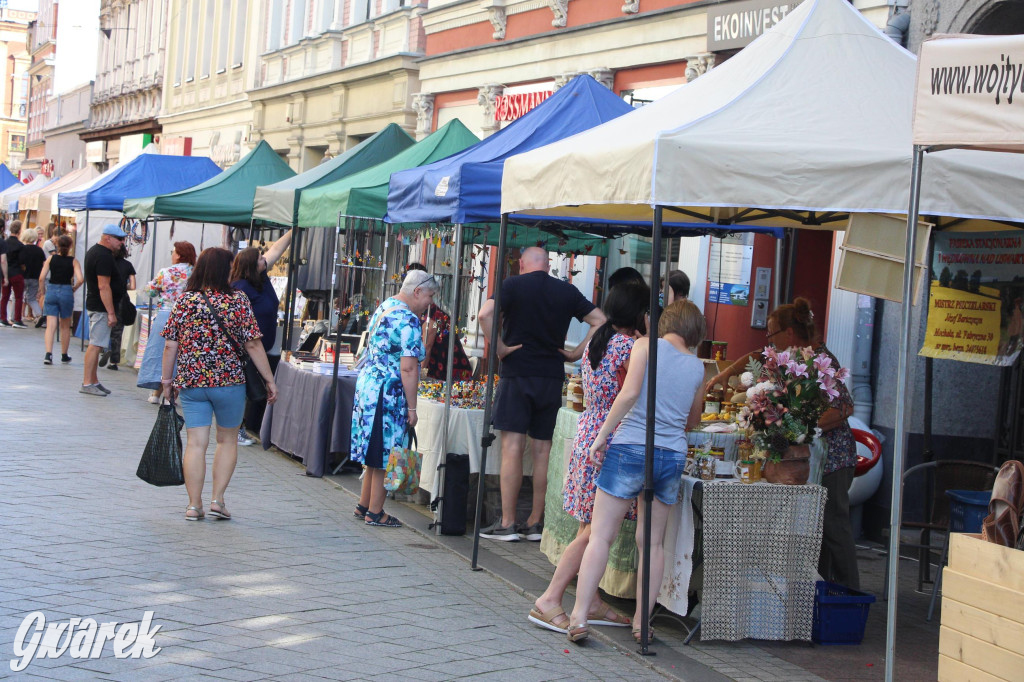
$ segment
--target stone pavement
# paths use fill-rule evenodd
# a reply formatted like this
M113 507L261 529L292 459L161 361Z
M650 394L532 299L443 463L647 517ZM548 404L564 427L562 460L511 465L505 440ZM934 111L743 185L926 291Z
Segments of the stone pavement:
M99 371L112 396L100 398L79 394L82 354L74 341L71 366L43 366L42 331L0 329L0 466L3 551L0 560L0 677L122 680L221 679L444 680L468 677L481 680L664 679L637 659L593 637L584 647L575 646L526 622L530 600L487 572L471 572L466 561L410 530L371 529L352 519L353 497L326 480L309 478L286 457L252 447L240 449L239 465L225 497L235 520L185 523L183 488L153 488L135 478L135 470L156 414L130 370ZM50 623L76 618L137 623L151 609L160 653L149 659L115 659L109 643L98 660L61 658L34 660L23 673L11 673L15 634L25 615L40 610Z

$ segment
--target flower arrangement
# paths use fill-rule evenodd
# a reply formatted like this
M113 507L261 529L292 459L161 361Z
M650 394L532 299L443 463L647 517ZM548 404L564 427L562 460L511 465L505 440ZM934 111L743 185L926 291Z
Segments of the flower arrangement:
M750 432L750 439L755 448L766 453L769 461L779 462L790 445L810 445L812 439L822 435L817 423L822 414L839 398L838 384L848 376L848 370L834 365L831 357L825 353L816 354L810 346L781 352L771 346L764 348L764 362L751 358L746 371L741 376L741 382L747 389L747 399L737 418L738 424Z

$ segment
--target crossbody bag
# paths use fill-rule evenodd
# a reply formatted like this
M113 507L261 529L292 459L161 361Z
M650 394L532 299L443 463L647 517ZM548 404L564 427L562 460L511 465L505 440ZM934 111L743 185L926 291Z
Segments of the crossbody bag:
M245 378L246 396L250 401L258 402L267 399L266 383L248 352L241 346L229 331L227 326L211 302L205 290L202 295L217 324L238 354L242 363Z

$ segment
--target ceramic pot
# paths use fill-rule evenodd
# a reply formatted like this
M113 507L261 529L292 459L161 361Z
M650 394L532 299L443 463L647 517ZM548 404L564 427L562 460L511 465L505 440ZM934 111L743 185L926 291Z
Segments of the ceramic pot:
M791 485L802 485L807 482L810 471L810 451L808 445L791 445L784 454L780 461L776 462L767 461L764 466L762 474L765 481L776 484Z

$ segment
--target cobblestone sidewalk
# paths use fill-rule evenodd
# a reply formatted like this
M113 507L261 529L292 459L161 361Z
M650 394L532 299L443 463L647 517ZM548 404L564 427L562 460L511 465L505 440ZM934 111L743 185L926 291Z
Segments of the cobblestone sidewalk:
M27 614L40 610L49 623L87 617L101 621L137 622L151 609L161 651L151 659L116 659L109 644L98 660L77 660L69 656L33 661L23 673L12 673L7 660L0 666L0 677L127 680L216 679L448 680L471 676L477 680L664 679L640 662L597 640L578 648L531 625L523 617L531 602L488 573L473 573L462 559L408 530L371 529L351 518L352 497L324 480L308 478L284 456L252 447L240 449L239 465L225 497L235 520L185 523L183 488L152 488L135 477L135 469L157 411L134 385L135 372L100 370L102 382L114 392L106 399L79 394L82 354L75 339L70 366L43 366L42 330L0 330L0 462L3 551L0 555L0 650L8 661L14 657L15 633Z

